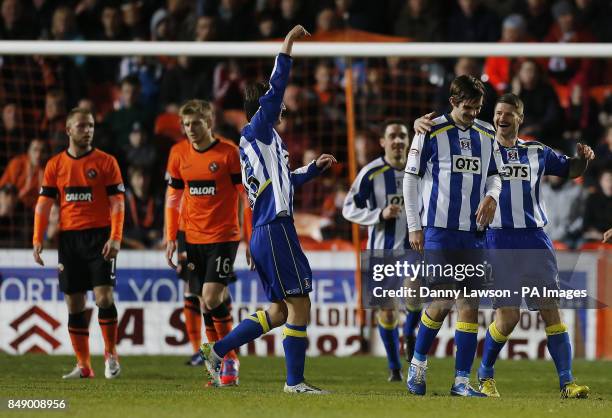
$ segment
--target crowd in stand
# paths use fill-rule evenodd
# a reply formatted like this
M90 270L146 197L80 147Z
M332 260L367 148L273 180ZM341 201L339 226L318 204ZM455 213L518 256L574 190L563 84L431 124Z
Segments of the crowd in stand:
M0 247L26 247L31 240L32 214L46 159L68 145L64 125L66 112L74 106L90 108L97 117L94 145L117 156L127 188L125 248L156 248L162 243L164 172L169 148L183 137L177 114L180 104L193 97L212 101L216 109L215 134L236 141L245 116L241 113L243 88L248 81L268 78L270 60L198 57L100 57L2 56L0 62ZM336 30L352 29L400 37L402 41L439 42L612 42L612 2L601 0L462 0L436 1L414 0L118 0L0 0L0 40L193 41L253 41L279 38L298 22L322 37ZM551 177L541 188L547 202L550 237L571 249L599 239L612 224L612 59L602 60L555 57L536 59L504 58L440 60L389 57L384 59L353 59L357 161L359 168L378 155L378 126L386 118L399 117L409 122L431 110L448 111L448 85L455 76L468 73L484 80L488 93L480 118L491 122L496 96L508 91L518 94L525 103L525 120L519 136L540 141L562 152L572 154L578 140L593 146L598 157L581 183ZM296 211L304 216L297 228L315 240L339 238L350 241L350 229L341 216L341 206L348 185L344 61L312 59L299 60L285 94L286 116L278 129L289 147L292 167L300 166L325 149L345 161L321 181L306 185L295 197ZM54 231L47 234L52 246Z

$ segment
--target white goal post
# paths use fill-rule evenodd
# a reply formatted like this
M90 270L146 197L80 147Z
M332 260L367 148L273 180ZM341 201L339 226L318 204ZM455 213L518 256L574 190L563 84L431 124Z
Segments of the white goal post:
M411 42L399 43L357 42L299 42L294 45L292 56L340 57L383 57L387 56L410 57L435 57L439 58L503 56L512 57L541 57L552 56L601 58L612 57L612 44L598 43L415 43ZM219 56L246 57L274 57L280 49L280 42L159 42L129 41L125 42L79 41L0 41L0 55L73 55L124 56L136 55L143 56Z

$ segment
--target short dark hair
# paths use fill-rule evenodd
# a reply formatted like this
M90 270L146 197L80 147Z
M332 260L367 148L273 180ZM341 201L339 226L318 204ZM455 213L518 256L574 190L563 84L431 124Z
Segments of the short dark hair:
M524 104L522 100L516 95L512 93L506 93L501 96L497 99L496 104L498 103L502 103L514 106L519 114L522 115L524 110Z
M485 96L485 89L482 81L470 75L462 75L455 78L452 82L450 88L450 95L453 100L458 103L465 101L477 100Z
M408 125L404 120L397 118L387 118L389 119L385 119L381 125L382 129L382 133L384 136L384 131L385 133L387 127L391 125L400 125L406 127L407 131L410 132L410 129Z
M92 116L93 119L93 113L89 110L84 108L76 107L72 109L71 109L67 115L66 118L66 125L68 125L70 121L75 115L79 114Z
M246 86L245 91L244 106L244 110L246 114L247 121L251 122L250 121L259 108L260 107L259 100L266 92L269 87L267 83L256 82L254 83L250 83Z

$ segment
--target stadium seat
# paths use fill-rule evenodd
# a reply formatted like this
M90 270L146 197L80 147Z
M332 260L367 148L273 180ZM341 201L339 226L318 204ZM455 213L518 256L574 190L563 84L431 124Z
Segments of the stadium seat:
M568 245L560 241L552 241L554 249L557 250L568 250L570 249Z
M156 117L155 123L154 130L155 135L160 135L172 139L172 141L177 142L183 137L180 120L178 114L170 113L163 113Z
M612 250L612 244L604 243L598 241L595 241L591 242L587 242L581 245L580 250Z

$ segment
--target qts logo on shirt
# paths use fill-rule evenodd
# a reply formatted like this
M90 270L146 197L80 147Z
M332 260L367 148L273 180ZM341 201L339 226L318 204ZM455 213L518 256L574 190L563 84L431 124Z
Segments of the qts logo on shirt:
M190 196L212 196L216 195L216 184L214 180L195 180L193 181L188 181L189 191Z
M91 187L64 187L65 201L68 202L93 202L93 195Z

